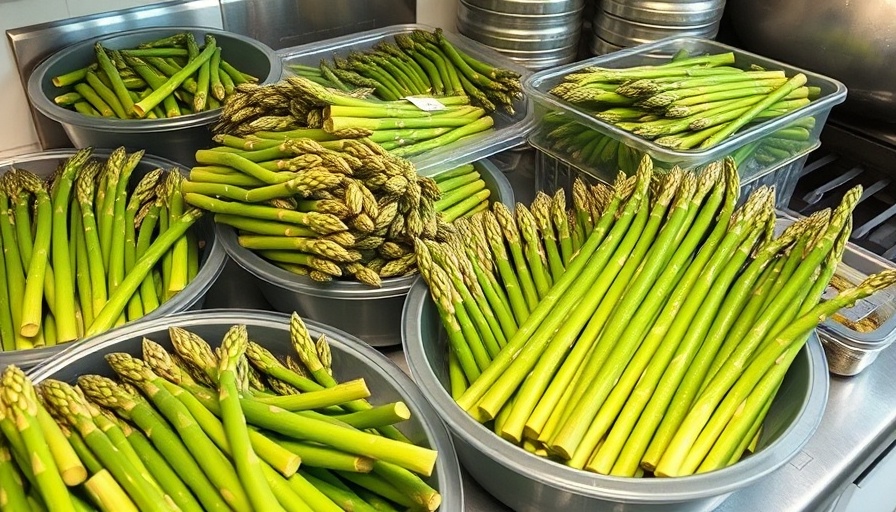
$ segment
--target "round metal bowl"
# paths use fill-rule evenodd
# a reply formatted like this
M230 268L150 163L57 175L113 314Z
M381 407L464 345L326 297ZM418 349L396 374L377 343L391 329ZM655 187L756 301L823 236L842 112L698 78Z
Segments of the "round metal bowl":
M296 311L303 317L330 325L356 336L372 346L393 346L401 343L400 327L402 306L406 295L417 276L384 279L381 288L374 288L357 282L336 280L329 283L320 283L284 270L239 245L236 230L229 226L217 225L217 236L229 256L257 280L258 289L276 311L287 312ZM496 199L513 206L513 191L507 178L490 162L485 160L474 163Z
M428 484L440 492L442 498L441 511L460 511L464 509L460 470L451 439L442 423L413 382L396 366L384 356L348 334L310 320L304 320L312 336L326 335L332 350L334 376L341 381L363 378L372 392L370 402L379 404L402 401L411 409L412 418L396 425L412 442L439 451L433 474L426 479ZM137 356L141 355L141 339L146 337L172 349L167 330L169 326L178 326L198 334L214 346L219 344L224 334L233 325L246 324L251 338L277 355L290 353L289 316L285 314L247 310L209 310L187 313L141 322L108 332L72 349L32 371L30 375L35 383L50 378L71 382L81 375L93 373L109 376L115 375L103 359L107 353L124 352Z
M248 37L210 28L184 27L160 27L135 30L102 36L75 44L58 51L39 64L28 78L27 93L30 101L35 108L50 119L60 123L75 147L113 147L124 146L130 149L145 149L148 153L171 159L186 165L193 165L195 151L212 145L210 127L220 116L221 108L168 119L123 119L86 116L55 104L53 98L70 90L70 88L58 88L51 83L53 77L88 65L95 60L94 43L98 41L111 48L126 48L181 32L192 32L200 42L206 33L214 35L225 59L241 71L257 77L264 83L278 80L281 74L281 61L269 47Z
M162 304L143 318L149 320L163 317L188 310L201 308L206 293L219 276L226 262L226 253L216 237L214 224L210 215L205 215L196 224L198 239L204 243L201 255L199 272L193 280L179 293ZM74 150L67 149L49 151L19 156L0 162L0 175L13 167L24 169L45 177L54 172L59 164L74 154ZM0 352L0 370L11 363L23 368L29 368L58 354L70 346L85 343L86 339L60 345L23 350ZM156 168L184 170L176 163L150 155L144 155L131 178L131 184L135 184L146 173ZM105 158L109 155L108 151L97 150L92 154L96 157Z
M732 493L768 476L795 456L812 435L821 420L827 398L828 378L823 350L815 336L800 353L790 369L767 417L763 435L756 453L727 468L699 475L675 478L627 478L606 476L574 469L534 455L501 439L458 407L448 392L447 343L436 308L422 279L412 287L405 302L403 321L403 346L412 376L448 427L453 437L460 461L478 483L498 499L516 511L562 510L566 512L583 512L595 510L614 510L664 512L713 510Z
M675 1L653 0L604 0L601 4L601 9L605 12L624 19L647 23L682 27L687 26L697 26L719 22L724 12L725 0L681 0Z

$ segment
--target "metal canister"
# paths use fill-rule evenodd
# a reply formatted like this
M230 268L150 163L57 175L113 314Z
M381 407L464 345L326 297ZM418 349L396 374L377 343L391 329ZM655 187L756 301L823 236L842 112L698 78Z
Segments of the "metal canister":
M457 27L461 34L493 48L522 65L532 69L543 69L571 62L576 59L585 0L539 1L505 0L459 0Z

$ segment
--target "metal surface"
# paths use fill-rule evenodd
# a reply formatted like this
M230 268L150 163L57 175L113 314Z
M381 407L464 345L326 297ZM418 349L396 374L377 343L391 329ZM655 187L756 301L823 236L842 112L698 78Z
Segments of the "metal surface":
M406 294L417 276L384 279L381 288L374 288L357 282L336 280L329 283L318 283L306 277L296 275L278 267L239 245L235 231L228 226L218 225L217 230L218 238L232 259L255 278L258 289L275 310L286 312L297 311L303 316L341 329L362 339L371 346L388 346L400 344L401 312ZM511 207L514 203L513 192L507 179L492 165L485 160L474 164L494 197Z
M622 50L624 47L608 42L600 37L592 30L589 31L590 39L589 49L592 55L603 55L617 51Z
M53 77L90 64L95 61L94 41L101 40L106 47L117 49L135 47L139 44L189 30L201 42L206 34L213 34L225 60L241 71L257 77L264 83L276 81L281 77L281 62L273 51L261 43L245 36L215 29L194 29L190 27L165 27L137 29L86 40L58 51L38 65L29 77L27 92L32 106L49 118L60 123L75 147L100 147L110 148L124 146L131 150L142 149L149 153L173 160L187 166L194 165L195 151L212 146L210 126L220 118L221 109L163 119L123 119L85 116L73 110L57 106L52 99L57 95L70 91L71 87L59 88L52 84Z
M605 12L624 19L653 24L673 26L697 26L719 22L724 12L725 0L682 0L674 1L652 0L602 0L601 9Z
M46 23L13 29L6 32L24 90L33 69L44 59L62 48L103 34L154 26L186 26L216 28L224 28L218 0L199 0L185 1L175 0L151 5ZM61 126L31 107L32 115L41 145L43 149L71 147L70 141Z
M214 225L209 215L199 220L197 225L198 239L205 244L200 256L200 270L194 279L180 292L170 299L161 303L159 307L144 317L144 319L154 319L189 310L202 308L206 294L220 274L225 264L226 256L223 247L216 239ZM74 150L55 150L39 153L24 155L5 161L0 161L0 175L13 167L31 171L43 177L51 175L60 163L74 154ZM75 344L79 344L90 340L82 340L68 344L25 350L6 352L0 352L0 369L11 363L27 369ZM178 165L170 161L148 155L141 159L132 176L130 183L134 184L146 173L156 168L177 169ZM96 151L93 156L104 158L108 156L108 152Z
M585 0L556 0L550 1L516 0L463 0L468 5L486 10L508 14L529 15L561 14L582 9L585 5Z
M582 3L559 2L563 6L569 7L564 11L557 11L553 9L542 9L546 12L540 13L536 7L530 7L532 14L523 14L483 8L472 2L460 0L458 7L457 29L460 33L495 49L531 69L542 69L575 60L581 28L582 14L584 7ZM528 2L533 5L540 4L553 4L557 2ZM518 4L512 1L509 7L513 8Z
M385 357L355 338L343 332L307 319L308 332L315 338L325 334L332 350L334 376L341 380L363 378L372 392L370 401L377 404L403 401L412 412L412 418L399 424L398 428L414 442L427 445L439 452L433 475L426 479L430 485L439 490L442 497L441 511L464 511L460 472L450 437L434 412L415 385ZM51 378L72 382L80 375L91 373L109 375L113 373L103 359L104 355L111 352L125 352L135 355L141 354L141 339L145 336L171 349L167 331L169 325L177 325L198 334L214 346L218 344L228 328L236 324L245 324L253 340L279 355L292 352L289 331L289 316L282 314L245 310L218 310L187 313L140 324L104 335L65 353L32 372L31 376L35 383Z
M730 0L727 5L731 21L738 36L746 48L842 80L849 89L848 103L854 113L891 122L896 116L896 66L892 65L896 57L896 3L887 1L796 0Z
M363 2L348 0L220 0L225 29L248 36L263 42L274 49L279 49L391 25L416 22L416 0L368 0Z
M767 417L757 451L730 467L702 474L677 478L652 478L640 479L613 477L576 470L536 456L501 440L459 408L447 391L446 339L442 335L441 323L424 282L420 279L410 290L405 305L402 326L403 345L412 375L424 394L445 422L454 439L458 456L464 466L480 484L516 511L564 510L570 512L592 510L604 507L629 511L678 511L713 510L732 492L766 481L799 453L821 420L827 395L828 380L823 351L814 336L792 365Z
M598 11L593 20L593 32L607 42L624 47L630 47L659 40L671 36L688 36L703 37L711 39L718 33L719 25L718 21L697 25L676 26L644 23L621 18L603 11Z

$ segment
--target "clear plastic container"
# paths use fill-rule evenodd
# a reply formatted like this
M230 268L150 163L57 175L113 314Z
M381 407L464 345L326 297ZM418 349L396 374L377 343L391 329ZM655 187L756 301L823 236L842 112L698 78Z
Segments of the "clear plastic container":
M896 340L896 287L890 287L864 299L851 308L841 310L840 314L824 321L818 328L818 333L826 352L830 372L837 375L850 376L858 374L873 362L879 354ZM838 289L859 283L869 275L883 271L896 269L896 264L852 243L848 243L831 285L825 293L834 295ZM801 215L791 211L779 212L781 226L788 225Z
M560 188L566 189L567 195L571 193L572 185L576 178L581 178L590 183L601 182L611 185L616 174L608 176L602 173L596 173L593 168L584 167L567 159L565 155L540 147L536 140L529 143L537 149L535 165L535 180L536 190L552 193ZM817 142L812 146L787 160L781 162L760 174L754 174L741 180L741 199L746 198L752 191L761 186L771 186L775 187L776 204L785 205L789 203L802 170L810 154L821 144Z
M658 167L669 168L676 164L684 168L696 168L729 155L738 155L742 182L749 182L753 177L760 176L796 155L817 144L822 129L833 106L845 101L846 87L838 81L714 41L695 37L676 37L662 40L533 74L524 83L524 90L534 103L538 122L529 137L529 142L540 148L556 148L555 140L550 137L550 132L558 123L567 122L579 123L584 129L595 131L594 136L606 136L618 142L628 153L621 163L619 159L585 158L571 150L557 149L553 153L564 153L564 160L592 170L591 174L605 181L612 180L618 170L631 171L644 154L651 156ZM783 70L789 78L800 72L807 76L807 85L820 87L820 95L808 105L776 118L749 126L722 142L708 149L672 150L640 137L600 120L548 92L563 80L565 76L591 66L613 68L661 64L668 61L670 55L682 49L692 54L717 54L731 51L735 54L735 66L744 69L757 65L770 70ZM808 139L796 145L788 143L786 151L777 151L782 141L774 140L776 132L800 122L807 122L808 118L814 118Z
M479 160L524 143L526 135L534 124L534 109L530 100L525 98L513 102L514 114L510 114L500 109L491 114L495 122L492 130L469 136L435 150L409 158L415 165L419 173L424 176L431 176L441 171ZM289 66L293 64L317 66L321 60L346 55L353 51L363 51L371 48L380 41L391 41L395 35L406 34L418 30L434 31L434 27L418 24L401 24L279 50L277 54L281 57L284 76L290 76ZM491 48L463 36L446 31L443 36L460 50L485 63L517 72L525 79L532 73Z

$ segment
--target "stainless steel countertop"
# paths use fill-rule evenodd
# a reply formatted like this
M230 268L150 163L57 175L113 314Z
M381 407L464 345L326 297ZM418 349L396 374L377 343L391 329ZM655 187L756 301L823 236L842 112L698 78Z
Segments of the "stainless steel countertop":
M853 377L831 377L829 396L825 413L819 428L802 451L788 464L754 486L734 493L717 510L721 512L773 511L780 512L810 511L815 512L825 510L844 488L859 476L876 457L896 439L896 370L896 346L882 351L876 361L863 372ZM465 512L502 512L511 510L492 497L464 473ZM382 351L407 373L408 367L400 347Z

